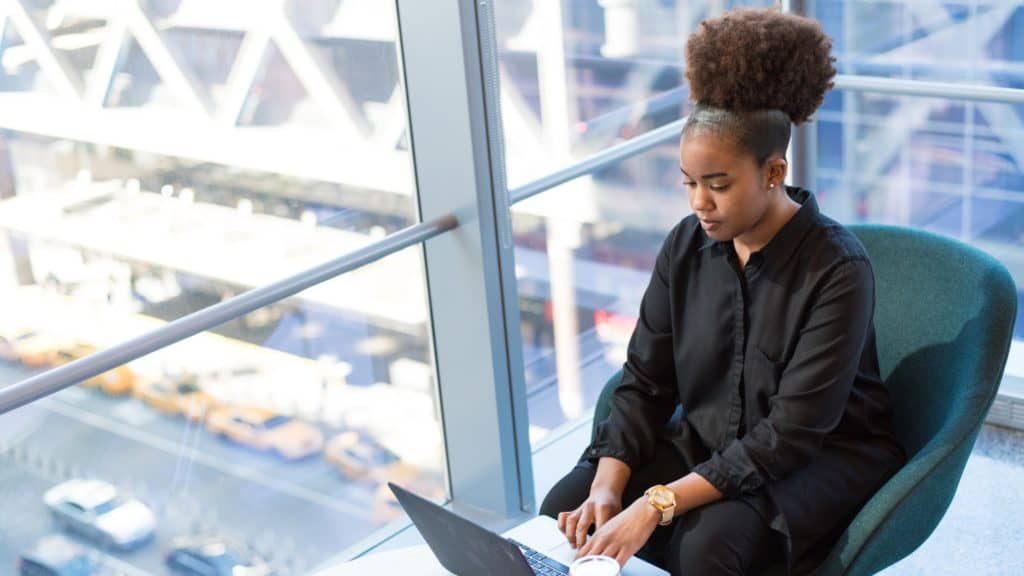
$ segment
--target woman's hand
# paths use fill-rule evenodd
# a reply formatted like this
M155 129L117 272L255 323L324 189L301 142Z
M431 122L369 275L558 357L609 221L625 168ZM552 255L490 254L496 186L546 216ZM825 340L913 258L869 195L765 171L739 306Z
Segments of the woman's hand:
M565 534L571 547L576 548L583 545L586 541L589 528L593 523L596 529L600 529L607 522L622 511L621 496L613 490L593 487L589 497L576 510L558 513L558 529Z
M589 541L578 550L577 557L601 554L615 558L622 567L645 544L658 526L660 515L656 509L647 502L646 498L640 497L625 510L597 529Z

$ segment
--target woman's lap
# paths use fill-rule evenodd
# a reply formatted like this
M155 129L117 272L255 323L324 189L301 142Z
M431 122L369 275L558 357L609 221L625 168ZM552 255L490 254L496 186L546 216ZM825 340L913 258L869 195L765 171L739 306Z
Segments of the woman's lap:
M723 500L690 511L677 517L671 525L657 528L645 546L637 555L676 574L740 573L781 557L782 545L781 537L770 529L763 517L751 506L739 500ZM685 475L689 471L668 444L658 447L651 462L633 471L623 494L623 507L628 506L652 485L671 482ZM557 518L558 513L575 509L586 499L596 472L596 463L582 460L548 492L539 513Z

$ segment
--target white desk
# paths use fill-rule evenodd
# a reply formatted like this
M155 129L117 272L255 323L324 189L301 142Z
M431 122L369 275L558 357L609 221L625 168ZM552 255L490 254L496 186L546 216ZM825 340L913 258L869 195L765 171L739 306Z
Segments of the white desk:
M319 572L315 576L362 576L368 574L394 574L436 576L451 574L442 567L425 544L368 555L350 562L338 565ZM568 544L564 537L557 529L555 520L545 516L538 516L502 534L523 543L567 565L571 564L576 552ZM627 563L622 572L622 576L667 576L668 573L644 561L634 557Z

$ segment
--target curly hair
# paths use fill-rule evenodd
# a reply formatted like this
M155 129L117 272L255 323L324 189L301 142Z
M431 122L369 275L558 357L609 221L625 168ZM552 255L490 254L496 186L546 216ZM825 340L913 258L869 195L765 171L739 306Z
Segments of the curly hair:
M832 43L816 21L795 14L783 13L770 9L734 9L719 17L703 21L686 43L686 74L692 99L697 103L736 112L777 109L785 113L794 124L805 123L822 103L826 92L833 86L835 58L830 54Z

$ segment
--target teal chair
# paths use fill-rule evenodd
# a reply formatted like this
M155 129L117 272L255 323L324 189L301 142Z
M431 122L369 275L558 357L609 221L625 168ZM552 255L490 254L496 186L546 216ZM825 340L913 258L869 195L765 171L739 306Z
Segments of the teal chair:
M871 575L909 555L929 537L949 506L974 443L999 386L1009 350L1016 313L1017 295L1014 283L1004 266L983 252L954 240L921 231L889 226L861 225L848 227L864 245L870 256L876 277L876 309L874 317L882 379L892 394L896 433L910 458L906 465L868 501L819 568L819 575ZM594 428L609 415L609 396L621 378L621 370L606 383L595 407ZM784 573L778 568L769 573Z

